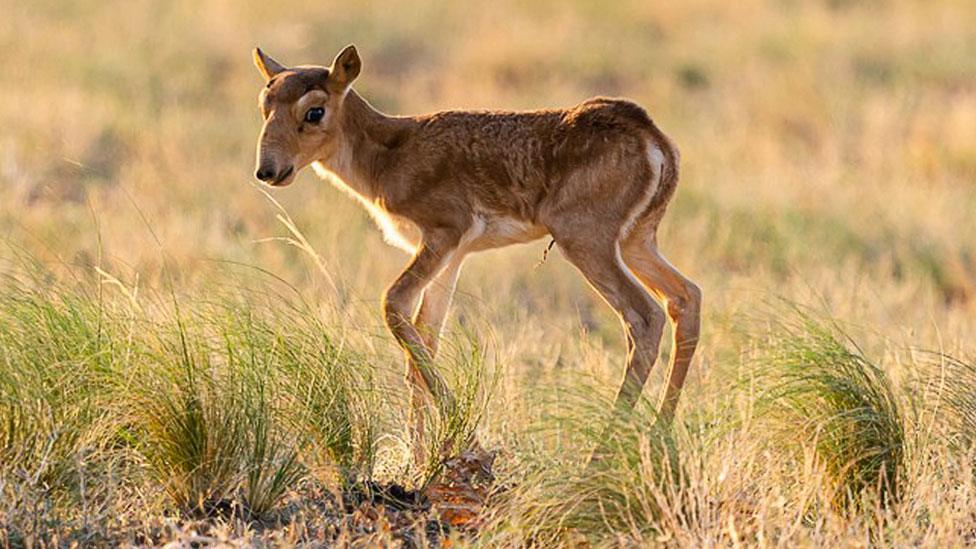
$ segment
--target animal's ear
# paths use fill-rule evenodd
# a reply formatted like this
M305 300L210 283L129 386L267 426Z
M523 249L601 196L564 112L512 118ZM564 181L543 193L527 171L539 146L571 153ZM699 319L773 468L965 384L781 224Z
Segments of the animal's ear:
M349 45L340 52L335 59L330 70L330 79L335 87L343 91L353 82L360 72L362 64L355 45Z
M286 67L267 55L259 48L255 48L253 51L253 60L255 65L266 81L268 81L276 75L286 70Z

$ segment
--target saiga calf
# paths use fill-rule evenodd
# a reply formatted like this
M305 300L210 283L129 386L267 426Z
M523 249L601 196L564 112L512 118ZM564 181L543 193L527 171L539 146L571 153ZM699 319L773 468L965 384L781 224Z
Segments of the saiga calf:
M428 392L443 408L453 406L453 397L432 363L463 259L470 253L551 236L568 259L623 320L628 342L627 370L616 400L618 408L629 409L634 405L656 359L666 317L674 324L672 362L659 411L661 419L671 422L699 335L701 294L698 287L676 270L658 251L656 231L678 180L678 151L640 106L626 100L593 98L571 108L525 112L452 111L416 116L389 116L377 111L350 87L362 68L355 46L347 46L329 67L309 66L285 67L256 48L253 59L267 82L258 99L264 120L257 153L257 178L275 187L288 185L307 164L354 197L371 213L390 243L413 253L412 259L386 293L383 305L386 324L407 354L414 421L419 422ZM415 435L424 427L414 423ZM666 315L654 298L666 307Z

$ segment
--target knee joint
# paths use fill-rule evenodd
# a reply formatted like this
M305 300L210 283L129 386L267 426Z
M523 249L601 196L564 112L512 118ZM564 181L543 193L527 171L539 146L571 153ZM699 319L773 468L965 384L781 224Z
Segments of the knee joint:
M656 307L650 306L643 311L631 310L625 316L625 322L627 323L629 330L637 336L652 336L662 330L666 321L664 313Z
M700 312L702 293L699 287L693 283L689 282L686 286L684 292L668 300L669 313L676 319L680 319L689 316L697 316Z
M383 310L385 319L388 326L393 329L410 320L409 302L404 293L398 286L395 285L386 292L383 302Z

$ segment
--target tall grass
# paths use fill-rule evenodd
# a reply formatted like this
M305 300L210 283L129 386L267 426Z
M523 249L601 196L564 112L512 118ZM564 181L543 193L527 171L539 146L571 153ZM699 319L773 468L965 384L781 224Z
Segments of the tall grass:
M436 478L442 467L444 460L481 446L477 432L487 411L487 405L497 386L499 372L489 363L486 351L471 332L463 330L446 338L440 349L436 363L439 372L443 375L454 397L454 405L449 409L429 404L423 408L425 429L422 439L416 442L424 446L422 453L426 460L417 473L419 485L425 485Z
M958 451L970 453L976 448L976 363L940 354L939 359L940 372L938 377L928 380L928 385L936 390L941 409L933 421L939 422L938 429L946 438L950 446Z
M691 512L686 497L687 480L678 443L672 430L658 421L654 406L646 399L641 399L633 411L610 413L614 406L606 391L598 391L591 382L560 388L544 398L547 411L528 432L531 441L519 455L519 482L508 492L500 495L502 512L494 517L492 533L512 544L505 531L519 531L518 543L532 542L543 545L586 543L646 543L679 526ZM556 402L551 401L552 395L559 395Z
M329 467L329 481L338 485L371 472L378 414L370 364L329 336L332 331L304 305L273 295L274 307L232 292L216 293L206 302L183 302L174 296L160 301L146 296L137 302L108 296L95 277L76 279L69 285L43 269L34 267L7 272L0 293L0 486L6 501L17 497L5 518L18 531L31 532L31 517L13 512L56 499L79 503L85 496L80 466L122 460L139 462L174 510L197 515L230 512L257 518L268 513L312 470ZM141 483L138 466L121 483Z
M35 265L21 270L0 273L0 502L0 524L9 525L3 530L15 540L22 535L37 535L45 531L45 524L62 522L77 523L80 532L92 517L103 511L94 499L114 489L113 471L121 468L115 400L112 389L114 376L125 367L124 342L113 337L118 325L98 291L80 284L53 284L50 275Z
M769 338L762 342L755 382L760 392L756 407L758 435L769 436L774 449L798 452L810 447L826 472L832 493L827 496L835 508L848 511L856 510L866 503L885 505L898 501L903 491L906 451L905 417L887 374L868 359L856 345L834 325L827 324L802 311L782 321Z
M107 394L98 388L104 386L119 365L115 345L107 335L110 328L105 312L96 297L57 288L31 287L40 280L24 280L8 274L3 281L0 296L0 409L3 413L0 423L0 462L17 468L21 476L50 487L69 486L77 481L73 473L73 464L77 453L85 447L98 444L108 428L104 411L111 402Z
M397 360L395 387L384 387L369 355L359 354L333 335L342 329L315 315L308 305L268 290L222 289L200 300L125 291L122 300L96 278L59 278L39 268L13 270L0 290L0 402L3 406L0 488L6 500L0 508L5 535L17 541L46 532L46 524L58 524L70 532L84 532L93 508L104 518L121 494L143 493L146 501L160 500L159 513L279 520L285 498L311 484L320 494L374 474L378 440L402 427L390 421L389 402L404 402ZM718 408L687 400L691 414L672 431L658 424L652 403L643 398L632 413L610 414L612 388L570 376L532 398L539 419L511 435L498 484L481 525L486 541L510 544L615 544L759 540L765 531L756 522L772 511L761 490L779 490L800 523L817 511L789 498L816 489L820 478L826 478L826 499L838 515L866 521L873 506L891 506L907 493L904 409L888 376L835 326L799 312L762 339L750 387L759 394L740 423ZM468 448L491 417L487 402L500 388L488 352L471 337L450 337L437 363L457 395L456 413L429 417L428 449L434 458L411 479L421 485L436 477L443 458ZM953 363L945 375L956 383L942 395L959 447L965 446L972 417L966 363ZM728 460L748 462L755 484L730 488L709 467ZM822 474L794 465L811 454ZM90 490L86 485L117 486L118 494ZM784 478L796 485L772 488L773 478ZM728 433L722 446L709 443L716 433ZM765 469L754 464L761 454L771 461ZM588 465L586 458L598 447L600 459Z
M142 435L139 449L179 506L204 511L238 497L248 514L265 514L306 473L306 467L329 467L337 484L371 471L376 413L369 365L351 352L343 351L329 338L327 329L306 310L283 307L263 312L252 304L219 304L202 308L186 320L177 320L159 343L158 363L149 365L143 386L135 389L133 416Z

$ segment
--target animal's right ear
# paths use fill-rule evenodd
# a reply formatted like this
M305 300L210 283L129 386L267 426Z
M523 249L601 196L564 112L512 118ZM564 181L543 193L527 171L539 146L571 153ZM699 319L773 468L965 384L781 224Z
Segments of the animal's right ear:
M337 56L333 62L330 72L330 80L333 85L340 93L345 91L351 84L360 72L362 64L355 45L349 45L342 50Z
M284 66L266 54L259 48L255 48L253 51L253 60L255 65L265 80L267 82L276 75L286 70Z

